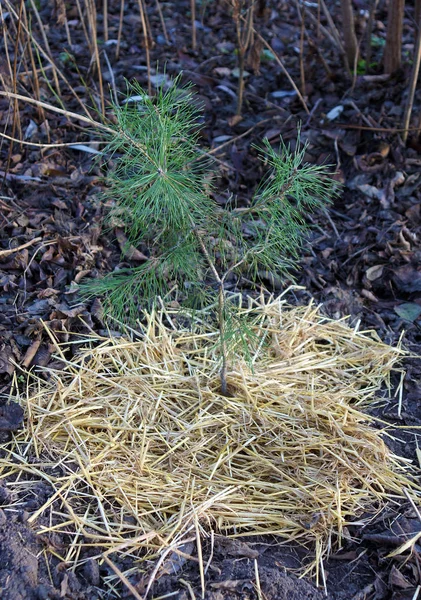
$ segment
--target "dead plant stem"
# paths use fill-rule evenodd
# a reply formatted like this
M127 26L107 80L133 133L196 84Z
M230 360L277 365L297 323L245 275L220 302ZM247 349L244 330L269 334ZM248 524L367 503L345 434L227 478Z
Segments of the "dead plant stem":
M197 42L196 35L196 0L192 0L190 1L191 11L191 16L192 38L192 50L195 51L196 49Z
M119 57L119 56L121 41L123 26L124 11L125 5L125 0L121 0L120 6L119 25L117 39L116 51L115 55L116 61Z
M18 50L19 44L24 4L24 0L21 0L19 8L19 13L17 21L17 29L15 49L15 53L13 63L12 84L14 93L17 94L17 59L19 54ZM12 137L15 137L16 127L19 131L19 137L22 138L22 133L20 123L20 115L18 103L18 100L15 96L13 106ZM9 172L12 154L13 152L13 145L11 145L8 154L6 172Z
M147 23L144 3L143 0L138 0L138 2L144 38L147 70L148 88L148 94L151 98L152 94L151 77L150 52L150 38Z
M408 134L408 130L411 117L415 93L419 74L421 59L421 18L417 24L417 31L416 44L414 52L414 57L407 101L405 109L403 127L404 131L402 137L403 141L406 142Z
M281 60L278 55L270 44L254 29L253 30L258 38L262 43L273 55L276 61L287 78L293 88L296 92L298 97L302 103L303 107L307 114L310 114L308 107L300 91Z
M164 37L167 44L169 45L170 43L166 26L159 0L156 0L156 5L160 20L163 32Z

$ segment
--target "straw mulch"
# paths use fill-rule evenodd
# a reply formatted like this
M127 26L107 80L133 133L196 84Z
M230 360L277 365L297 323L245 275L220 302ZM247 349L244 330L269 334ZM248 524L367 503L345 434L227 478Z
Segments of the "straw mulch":
M313 306L291 308L278 300L258 301L243 311L259 339L249 361L233 358L228 374L232 397L220 396L217 331L203 325L178 327L166 313L148 315L141 342L124 339L99 339L62 371L52 372L48 383L39 377L21 400L26 408L26 429L16 437L14 448L0 464L1 478L14 472L17 486L30 486L28 479L43 479L53 486L52 497L31 518L44 532L63 531L72 543L60 557L68 563L78 562L82 546L96 547L95 556L116 551L156 558L164 548L176 548L188 537L197 537L200 562L200 540L212 530L226 534L277 534L281 539L312 543L317 571L323 558L340 539L347 524L357 520L363 512L379 510L386 500L402 496L404 488L411 487L406 464L393 456L361 407L373 400L404 351L383 344L373 332L360 332L343 321L328 320Z

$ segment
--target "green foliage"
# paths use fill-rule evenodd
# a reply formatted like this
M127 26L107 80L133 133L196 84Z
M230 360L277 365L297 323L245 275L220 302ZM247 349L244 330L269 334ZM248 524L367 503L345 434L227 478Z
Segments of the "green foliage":
M237 321L233 306L225 301L224 282L229 273L245 274L257 283L261 270L284 275L297 263L307 228L306 215L324 205L335 193L334 184L325 167L303 164L306 146L292 150L281 141L279 154L266 139L258 153L269 169L247 209L230 206L223 210L212 199L207 165L198 147L200 112L195 106L190 88L181 86L178 77L168 90L160 89L153 99L136 83L129 85L125 102L114 106L116 121L104 152L109 169L105 196L116 204L110 216L124 222L129 244L149 251L149 259L138 268L117 271L103 278L94 280L83 289L83 294L104 295L106 310L120 320L132 323L138 318L139 308L159 297L177 297L184 305L199 308L207 304L220 293L218 317L220 324L223 354L235 340L242 340L247 348L248 333Z
M325 166L304 164L306 145L300 148L297 140L297 148L294 152L281 141L279 153L272 148L269 142L266 138L259 157L266 162L270 168L253 199L249 210L243 215L254 234L248 242L248 249L244 256L244 262L253 277L257 276L258 271L263 268L284 275L288 274L298 260L308 227L306 216L325 205L336 193L335 183L327 175Z
M204 161L193 162L200 158L197 146L198 131L194 129L198 119L198 112L191 100L191 94L187 88L177 87L177 79L166 93L161 87L156 98L151 99L136 82L130 89L141 102L127 102L121 106L114 106L117 122L115 132L104 152L110 158L115 157L115 168L108 175L109 186L107 197L115 198L119 207L125 209L129 219L128 232L130 243L136 245L144 241L154 244L158 243L161 250L168 250L179 236L190 235L192 218L197 227L208 222L214 210L204 189Z
M357 75L362 75L366 74L367 67L365 59L359 59L357 65ZM370 70L373 70L377 68L378 64L377 62L371 62L369 65Z
M375 35L372 35L371 38L371 45L376 48L383 48L386 44L386 39Z

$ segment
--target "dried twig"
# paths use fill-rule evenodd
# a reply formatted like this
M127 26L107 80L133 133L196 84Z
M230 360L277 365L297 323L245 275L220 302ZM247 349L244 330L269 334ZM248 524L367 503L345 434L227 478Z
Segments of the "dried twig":
M8 249L6 250L1 250L0 253L0 258L3 258L8 256L16 252L18 252L38 242L42 241L42 237L37 237L17 247Z

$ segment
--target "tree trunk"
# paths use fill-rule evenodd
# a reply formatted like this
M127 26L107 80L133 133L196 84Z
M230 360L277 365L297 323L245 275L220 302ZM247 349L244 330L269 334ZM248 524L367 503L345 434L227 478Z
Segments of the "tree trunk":
M343 25L343 31L346 54L350 71L353 72L357 61L358 45L355 31L353 9L352 4L352 0L341 0L342 17Z
M389 0L388 17L386 43L384 54L384 72L389 74L393 73L400 68L401 64L402 32L405 0Z

